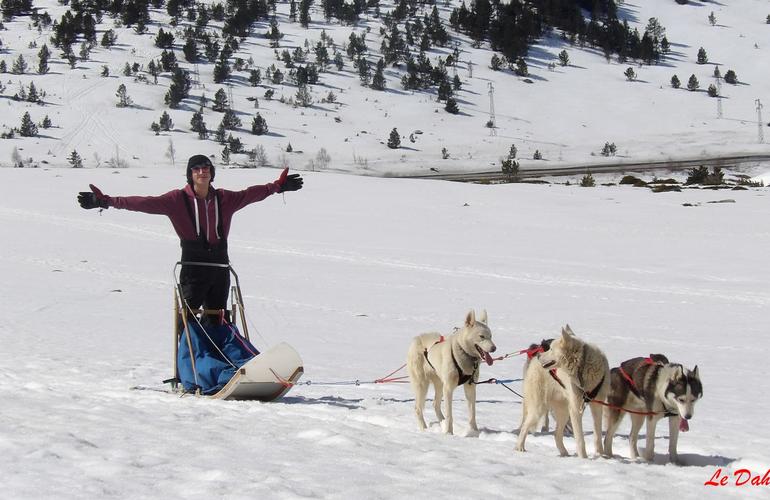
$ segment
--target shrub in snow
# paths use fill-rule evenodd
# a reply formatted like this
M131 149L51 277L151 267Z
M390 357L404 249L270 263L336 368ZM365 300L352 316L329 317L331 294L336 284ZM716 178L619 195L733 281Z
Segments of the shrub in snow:
M582 178L580 182L580 186L583 187L595 187L595 181L591 173L587 172Z
M83 166L83 162L82 158L76 150L73 150L69 156L68 161L72 167L73 168L82 168Z
M387 146L392 149L396 149L400 147L401 143L400 136L396 128L393 128L390 133L389 138L387 142Z
M704 48L700 47L697 54L697 63L700 64L704 64L708 63L708 57L706 52Z
M697 77L696 78L694 74L692 74L688 81L687 88L690 91L694 91L698 89L699 87L699 83Z

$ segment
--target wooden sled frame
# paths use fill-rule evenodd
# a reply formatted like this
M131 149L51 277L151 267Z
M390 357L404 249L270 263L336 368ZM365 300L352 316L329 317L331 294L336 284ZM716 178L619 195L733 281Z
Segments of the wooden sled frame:
M295 350L285 343L280 343L247 363L237 370L234 376L217 393L210 395L202 395L198 390L195 395L218 399L254 400L271 401L285 395L304 372L301 360ZM221 314L225 311L201 309L191 311L182 298L181 286L176 274L181 265L193 265L225 268L234 276L235 285L231 287L230 298L231 305L229 311L232 324L236 326L239 317L244 337L249 340L249 336L239 279L237 274L229 264L223 264L179 261L175 264L174 271L175 284L174 291L174 333L173 364L174 370L173 377L170 381L174 392L179 392L178 350L183 332L185 334L187 346L191 354L190 358L193 370L197 378L197 373L188 323L188 313L197 314ZM261 355L263 359L271 355L283 367L277 371L263 363L256 362ZM292 367L287 369L287 362ZM270 372L266 377L266 369ZM181 314L181 326L179 319Z

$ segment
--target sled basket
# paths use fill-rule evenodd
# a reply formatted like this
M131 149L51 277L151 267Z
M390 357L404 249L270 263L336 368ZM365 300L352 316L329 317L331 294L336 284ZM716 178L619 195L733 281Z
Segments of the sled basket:
M304 373L303 364L298 353L289 345L282 342L261 353L250 342L238 276L229 264L190 262L178 262L174 268L175 285L174 292L174 376L169 381L174 392L185 392L216 399L272 401L285 395ZM212 266L226 268L234 278L235 285L231 287L230 308L225 310L192 310L183 298L177 272L180 265ZM237 323L239 319L243 334L239 331ZM219 319L210 322L211 317Z

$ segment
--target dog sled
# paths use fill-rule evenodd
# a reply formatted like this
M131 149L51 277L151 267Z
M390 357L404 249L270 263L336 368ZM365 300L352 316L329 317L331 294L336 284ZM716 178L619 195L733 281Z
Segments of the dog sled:
M261 353L250 342L243 301L238 275L230 265L194 262L178 262L174 268L174 374L169 381L173 392L183 392L216 399L273 401L285 395L304 373L301 357L289 344L282 342ZM182 296L178 273L180 265L226 267L236 283L230 289L230 307L226 310L191 309ZM238 319L243 332L238 327Z

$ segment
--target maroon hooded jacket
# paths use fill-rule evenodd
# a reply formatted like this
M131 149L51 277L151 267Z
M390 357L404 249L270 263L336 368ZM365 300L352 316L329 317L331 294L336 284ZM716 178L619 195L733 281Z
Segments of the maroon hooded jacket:
M206 200L196 199L192 186L188 185L182 189L174 190L159 196L113 196L109 198L109 206L116 208L152 214L166 215L171 221L174 228L182 243L200 240L202 236L209 245L215 246L221 241L227 241L233 213L252 203L260 201L273 194L279 192L280 186L276 183L268 183L264 185L255 185L241 191L233 191L210 188ZM216 202L214 191L216 191L220 203ZM197 218L193 217L197 207Z

